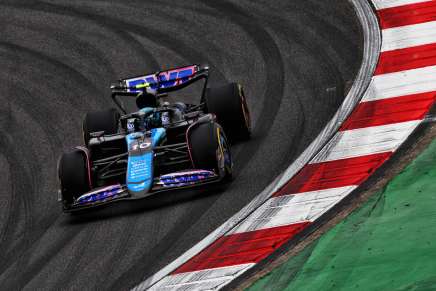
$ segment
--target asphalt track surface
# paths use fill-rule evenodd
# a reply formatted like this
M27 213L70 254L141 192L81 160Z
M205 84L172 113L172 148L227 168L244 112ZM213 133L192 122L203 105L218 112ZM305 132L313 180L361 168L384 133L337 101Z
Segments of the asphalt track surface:
M0 290L28 289L74 290L95 289L128 289L169 263L243 207L295 159L315 137L337 109L360 66L362 42L358 23L350 4L345 0L227 1L158 1L46 1L8 1L0 0ZM236 80L244 84L254 125L253 138L248 142L234 146L235 180L224 189L199 193L174 193L137 204L110 208L80 217L63 214L57 200L56 161L61 152L81 143L81 123L85 112L110 107L109 84L119 78L192 63L210 64L212 85Z

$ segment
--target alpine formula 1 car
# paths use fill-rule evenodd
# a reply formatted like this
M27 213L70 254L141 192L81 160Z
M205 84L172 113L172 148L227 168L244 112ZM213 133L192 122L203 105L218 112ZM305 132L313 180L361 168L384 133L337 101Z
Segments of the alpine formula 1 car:
M112 92L111 97L118 108L88 113L83 120L83 131L84 145L75 147L72 151L63 154L58 161L58 175L60 183L59 199L62 203L64 212L70 212L108 204L115 201L139 199L169 190L199 187L226 181L232 174L233 165L229 145L234 142L247 139L250 135L250 116L243 90L240 84L234 83L215 88L208 88L209 69L207 66L189 65L138 77L123 79L111 87ZM169 103L162 100L168 93L178 91L200 80L203 80L200 102L196 105L179 102ZM135 109L128 112L124 103L127 99L134 100Z

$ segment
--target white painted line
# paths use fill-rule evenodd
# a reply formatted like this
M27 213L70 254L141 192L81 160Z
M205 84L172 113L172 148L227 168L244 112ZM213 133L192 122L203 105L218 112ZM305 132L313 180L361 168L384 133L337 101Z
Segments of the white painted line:
M374 6L375 4L376 9L380 10L381 9L389 8L406 5L419 3L429 1L427 0L373 0Z
M436 43L436 21L431 21L433 22L428 22L387 29L382 30L382 39L383 37L381 52L388 51L399 49L434 43Z
M198 271L176 274L167 276L148 290L212 290L222 288L243 272L255 265L253 262L248 264L236 265L232 266Z
M335 188L323 190L307 192L296 194L270 198L268 202L263 205L255 211L229 234L239 233L293 224L306 221L313 221L315 220L357 187L355 186L348 186L346 187Z
M397 97L414 94L436 91L436 65L422 68L374 76L370 85L361 102L371 101Z
M357 157L386 152L394 152L405 140L421 122L421 120L416 120L405 122L357 129L338 132L335 136L316 156L310 163L317 163L342 159Z

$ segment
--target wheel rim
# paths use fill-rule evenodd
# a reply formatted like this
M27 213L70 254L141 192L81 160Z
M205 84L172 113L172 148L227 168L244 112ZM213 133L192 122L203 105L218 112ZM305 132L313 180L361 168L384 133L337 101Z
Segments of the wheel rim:
M244 92L241 85L238 85L239 93L241 99L241 103L242 111L245 123L245 125L249 132L251 132L251 122L250 115Z
M221 164L223 164L224 172L225 170L226 174L231 175L232 173L232 165L233 167L231 156L230 148L229 148L227 140L225 136L222 132L220 128L221 127L217 127L217 133L219 148L219 153L218 158L220 167L221 169Z

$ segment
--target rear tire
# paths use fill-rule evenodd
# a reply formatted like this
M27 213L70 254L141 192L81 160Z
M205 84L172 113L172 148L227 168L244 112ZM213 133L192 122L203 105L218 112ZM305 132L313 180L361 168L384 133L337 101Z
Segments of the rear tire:
M83 130L84 142L87 147L91 137L91 133L95 132L104 131L104 134L108 135L111 134L116 134L118 130L118 121L120 117L119 113L116 109L113 108L106 110L87 113L84 119L83 124Z
M59 178L61 186L61 193L63 201L70 204L78 197L84 193L89 191L90 189L88 173L88 165L85 153L79 150L74 150L74 151L63 154L59 162L58 171Z
M251 134L251 126L250 115L246 100L242 86L236 83L231 83L222 87L212 88L208 88L206 92L205 102L206 104L206 111L216 115L218 123L223 127L231 142L239 141L248 139Z
M193 126L188 132L188 142L191 159L195 169L214 170L221 175L228 177L232 176L232 167L233 167L229 145L223 129L220 125L214 122L205 122Z

